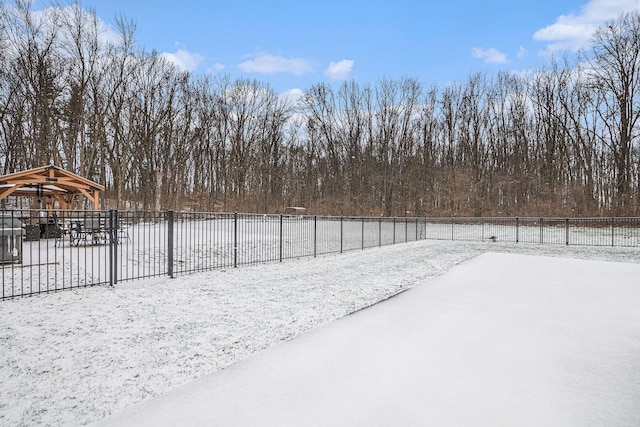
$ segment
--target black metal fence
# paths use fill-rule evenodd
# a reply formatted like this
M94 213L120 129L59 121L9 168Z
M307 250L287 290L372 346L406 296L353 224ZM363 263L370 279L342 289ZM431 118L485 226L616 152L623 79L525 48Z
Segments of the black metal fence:
M511 243L524 243L566 245L640 247L640 218L483 218L449 218L427 218L426 239L477 241L489 241Z
M223 213L111 211L55 211L16 210L0 212L0 267L2 271L2 299L83 287L157 276L174 276L194 272L334 253L426 239L434 239L575 245L640 246L640 218L561 219L557 218L419 218L341 217Z

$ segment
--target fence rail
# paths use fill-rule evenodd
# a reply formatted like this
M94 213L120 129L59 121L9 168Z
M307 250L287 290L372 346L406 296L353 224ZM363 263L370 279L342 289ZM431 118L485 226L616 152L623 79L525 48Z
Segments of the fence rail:
M195 272L335 253L427 239L600 246L640 246L640 218L420 218L342 217L224 213L112 211L58 211L16 210L0 212L0 262L3 299L42 293L158 276L174 276Z

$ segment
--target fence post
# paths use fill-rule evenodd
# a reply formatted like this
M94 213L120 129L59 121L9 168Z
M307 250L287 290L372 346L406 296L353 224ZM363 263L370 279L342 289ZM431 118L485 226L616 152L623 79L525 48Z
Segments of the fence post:
M109 236L109 282L110 286L114 286L115 282L114 273L114 244L113 221L113 210L109 210L109 220L108 224Z
M424 221L424 240L427 240L428 238L428 220L429 218L425 216Z
M362 217L361 226L361 247L363 251L364 249L364 225L365 221L364 217Z
M118 248L119 240L118 242L119 234L119 219L118 210L112 210L111 220L112 228L112 235L111 239L113 248L112 251L112 255L113 259L112 263L113 271L112 275L113 277L113 284L117 284L118 280Z
M615 245L614 228L614 219L615 218L611 217L611 245L612 247Z
M283 215L281 214L279 218L279 261L282 262L283 258Z
M516 224L516 243L519 243L519 218L517 217L515 218Z
M418 241L418 236L419 238L418 231L418 219L416 216L415 220L415 224L416 238L415 240Z
M379 246L381 246L381 234L382 224L381 226L382 222L382 217L380 217L379 220Z
M395 246L396 242L396 219L397 218L393 217L393 222L392 220L393 226L393 243Z
M340 253L343 253L343 216L341 216L340 219Z
M409 242L408 241L408 219L405 215L405 243Z
M455 240L454 237L454 219L455 218L451 217L451 239L452 241Z
M314 255L314 259L317 255L317 215L314 215Z
M170 210L166 212L167 222L167 238L168 260L168 276L173 279L174 275L174 227L174 211Z
M543 244L544 242L544 218L540 218L540 244Z
M566 218L565 224L566 236L566 244L568 247L569 243L569 218Z
M237 269L237 246L238 240L237 242L238 226L238 216L237 212L234 212L234 226L233 247L233 267Z

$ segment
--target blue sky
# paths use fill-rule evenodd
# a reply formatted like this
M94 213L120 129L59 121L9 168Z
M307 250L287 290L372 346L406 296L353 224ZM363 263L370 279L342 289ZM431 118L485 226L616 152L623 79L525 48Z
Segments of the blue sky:
M510 0L388 1L377 2L327 0L315 2L280 0L263 1L87 0L80 3L85 8L92 8L107 25L113 25L115 15L121 14L137 23L137 43L148 51L153 49L166 55L178 65L195 73L228 73L232 78L241 77L255 78L269 84L280 93L295 89L303 90L318 82L337 83L349 79L372 84L382 77L397 79L405 76L417 78L426 85L463 81L473 72L524 71L548 62L551 54L561 55L586 46L593 29L624 11L640 10L640 0L541 0L522 2Z

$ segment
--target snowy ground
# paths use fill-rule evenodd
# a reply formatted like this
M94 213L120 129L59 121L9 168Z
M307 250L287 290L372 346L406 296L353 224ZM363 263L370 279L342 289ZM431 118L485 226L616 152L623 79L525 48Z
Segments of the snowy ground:
M309 259L215 271L172 279L159 279L119 284L116 288L99 287L4 301L0 307L0 425L85 425L150 397L158 395L205 374L217 371L253 353L294 337L327 322L372 304L446 271L458 264L488 251L518 253L640 263L640 248L599 248L430 241L421 241Z
M487 252L435 278L423 282L393 299L321 326L293 340L261 351L223 370L202 377L155 398L148 399L98 423L96 427L249 426L273 427L322 426L488 426L640 426L640 372L636 369L640 345L640 285L640 264L607 262Z

